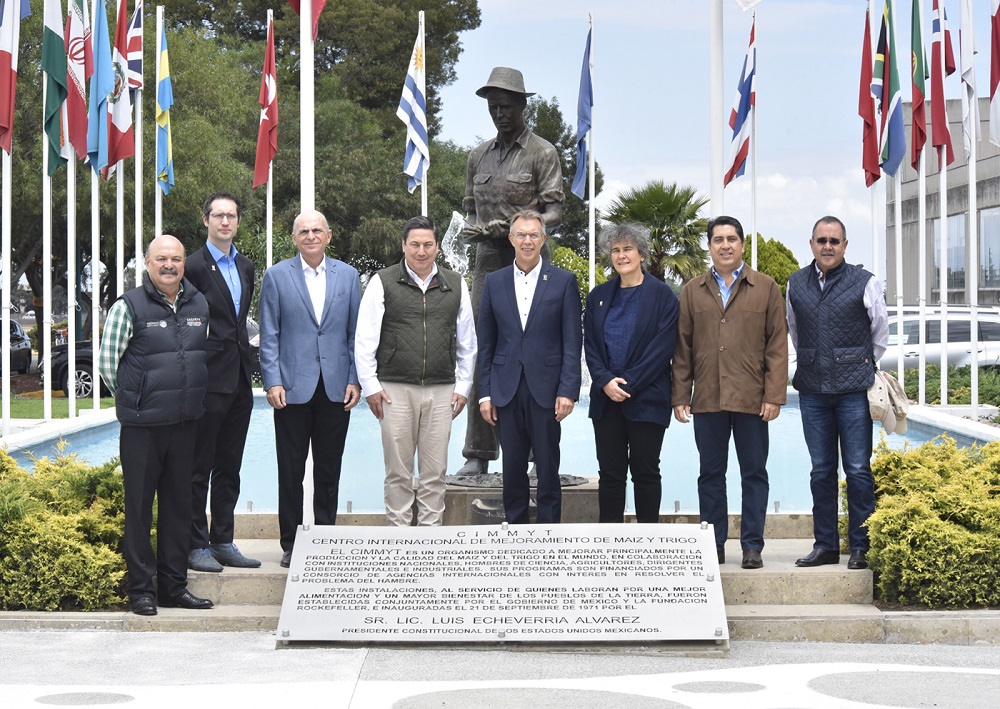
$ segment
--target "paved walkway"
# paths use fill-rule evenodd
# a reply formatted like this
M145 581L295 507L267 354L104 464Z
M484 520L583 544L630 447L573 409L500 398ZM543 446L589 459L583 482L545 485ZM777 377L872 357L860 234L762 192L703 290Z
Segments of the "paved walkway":
M362 709L500 708L566 709L710 709L727 706L755 709L782 707L845 709L853 707L919 707L995 709L1000 692L1000 647L733 642L729 658L670 657L651 650L570 652L517 650L345 649L318 647L276 649L273 633L183 633L9 632L0 633L0 705L7 709L44 706L232 706L247 707L308 706L313 708Z

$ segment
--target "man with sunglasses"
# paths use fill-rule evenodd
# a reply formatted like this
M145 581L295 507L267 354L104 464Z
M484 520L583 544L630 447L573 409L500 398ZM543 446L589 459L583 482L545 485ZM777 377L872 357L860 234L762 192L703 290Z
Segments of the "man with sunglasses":
M865 569L869 540L865 524L874 509L874 483L870 465L873 431L867 395L875 375L875 364L888 346L888 320L882 285L878 278L861 268L844 262L847 245L845 225L836 217L823 216L814 225L810 242L815 261L790 276L786 291L789 333L797 354L797 367L792 384L798 391L803 429L812 464L811 489L813 498L814 548L808 555L795 561L797 566L808 567L840 563L840 542L838 528L839 489L838 448L847 483L849 556L848 569Z

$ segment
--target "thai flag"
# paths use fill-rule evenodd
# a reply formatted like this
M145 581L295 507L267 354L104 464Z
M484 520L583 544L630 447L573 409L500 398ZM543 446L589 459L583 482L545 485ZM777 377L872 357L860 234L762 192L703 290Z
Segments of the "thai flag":
M728 126L733 130L730 165L724 177L724 186L729 184L732 180L744 174L749 153L755 103L755 63L756 55L755 32L755 18L751 27L750 40Z
M142 0L136 0L136 4L128 26L126 59L127 63L127 77L130 90L143 89L143 23L142 19L143 9Z

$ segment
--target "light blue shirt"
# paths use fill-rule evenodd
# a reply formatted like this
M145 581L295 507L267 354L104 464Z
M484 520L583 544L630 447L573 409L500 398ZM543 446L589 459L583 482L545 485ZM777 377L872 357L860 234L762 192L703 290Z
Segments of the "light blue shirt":
M240 301L242 293L242 286L239 271L235 261L238 252L234 244L231 245L231 254L225 254L209 240L206 244L230 290L237 317L240 310Z
M733 280L732 284L727 286L724 278L720 276L713 265L711 269L713 275L719 285L723 308L727 306L732 290L738 282L746 262L741 262L740 266L732 272Z

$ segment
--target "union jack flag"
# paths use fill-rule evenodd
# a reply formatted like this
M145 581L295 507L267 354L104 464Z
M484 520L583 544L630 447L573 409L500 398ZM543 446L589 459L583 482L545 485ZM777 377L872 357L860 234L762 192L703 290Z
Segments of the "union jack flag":
M127 38L127 68L128 85L131 90L143 88L143 32L142 13L143 7L142 0L136 0L136 5L129 24Z

